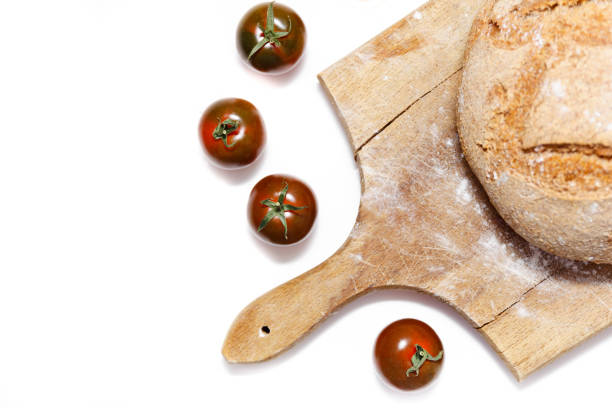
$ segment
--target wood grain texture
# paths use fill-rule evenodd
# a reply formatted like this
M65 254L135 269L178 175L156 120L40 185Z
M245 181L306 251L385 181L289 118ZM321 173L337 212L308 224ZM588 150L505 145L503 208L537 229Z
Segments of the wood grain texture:
M485 336L519 380L612 322L612 267L568 261L543 252L524 241L507 226L496 213L462 156L456 129L456 102L461 72L453 67L451 73L420 95L406 98L407 105L378 111L381 132L365 123L352 128L366 133L356 134L349 132L362 173L362 196L357 222L348 240L334 255L317 267L258 298L240 313L229 330L223 349L224 355L229 362L257 362L273 357L291 346L342 305L371 290L402 287L426 292L452 305ZM368 71L384 70L391 80L368 83L372 94L390 95L400 80L418 83L432 76L433 67L414 73L407 80L399 64L392 72L386 63L373 68L365 58L362 63ZM347 75L339 75L340 63L333 67L334 75L320 77L337 105L335 90L360 82L350 78L357 69L355 60L346 57ZM428 3L421 10L423 23L436 24L441 13L464 12L465 8L449 9ZM415 37L414 29L404 29L392 41L404 44ZM386 31L370 43L379 43L390 34ZM354 98L355 109L365 109L358 98ZM448 58L448 64L456 64L460 59ZM434 43L429 52L441 52ZM475 8L480 1L465 1ZM456 2L439 0L448 7ZM262 326L268 326L269 333L261 332ZM368 123L371 113L360 120ZM459 31L466 36L469 27Z
M319 77L336 107L339 116L355 148L359 147L401 113L416 100L461 68L468 34L473 20L484 0L437 0L428 2L415 12L404 18L321 73Z

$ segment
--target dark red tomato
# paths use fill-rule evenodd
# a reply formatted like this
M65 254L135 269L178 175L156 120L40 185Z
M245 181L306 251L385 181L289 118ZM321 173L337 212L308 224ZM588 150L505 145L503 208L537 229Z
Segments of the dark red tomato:
M240 54L250 66L261 72L272 74L282 74L293 68L301 58L305 46L306 32L304 24L298 14L290 8L277 2L259 4L248 11L239 23L237 33L237 46Z
M415 319L403 319L395 322L386 327L378 336L374 350L375 360L378 370L389 383L402 390L412 390L420 388L430 383L438 374L443 362L443 347L439 338L432 328L425 323Z
M228 169L235 169L247 166L255 161L260 154L264 146L266 138L264 124L258 111L251 103L245 100L234 98L230 98L217 101L207 108L202 117L199 126L199 133L201 141L212 162L220 167Z
M314 194L306 184L295 178L284 175L270 175L259 181L252 190L248 202L248 219L253 229L259 237L270 243L281 245L287 245L294 244L302 240L309 234L315 221L317 213L317 206Z

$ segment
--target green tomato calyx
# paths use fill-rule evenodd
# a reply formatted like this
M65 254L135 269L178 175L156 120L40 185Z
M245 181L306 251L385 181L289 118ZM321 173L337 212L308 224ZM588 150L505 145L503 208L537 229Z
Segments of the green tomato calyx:
M279 195L278 202L271 199L262 200L261 204L269 207L268 213L266 215L262 220L258 228L258 232L264 229L269 223L273 219L277 217L279 218L284 228L284 235L285 239L288 239L288 229L286 221L285 212L305 209L308 207L298 207L284 203L289 186L285 180L285 184Z
M417 377L419 374L419 370L423 365L427 361L437 361L441 359L443 354L443 350L440 351L437 356L434 357L429 354L428 351L418 344L415 344L416 350L411 359L412 366L406 372L406 376L410 376L411 372L415 372Z
M217 118L218 124L213 133L213 138L216 140L222 140L224 144L228 149L232 147L238 142L235 141L229 145L227 140L229 135L230 135L238 130L240 126L240 121L231 119L227 119L223 121Z
M274 1L269 4L267 12L267 21L265 30L259 24L258 26L263 32L264 36L255 46L251 51L247 59L250 60L253 56L255 54L267 44L270 43L277 46L281 46L279 39L283 38L289 35L291 31L291 20L289 17L289 26L287 31L279 32L274 32L274 22L275 22L273 5L274 7Z

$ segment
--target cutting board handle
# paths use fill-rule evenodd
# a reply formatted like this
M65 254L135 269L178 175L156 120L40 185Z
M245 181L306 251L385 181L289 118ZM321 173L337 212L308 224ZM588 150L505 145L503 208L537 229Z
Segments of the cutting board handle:
M352 299L368 290L368 287L359 286L359 282L368 281L362 277L364 273L369 273L372 267L358 255L354 255L351 249L356 244L354 240L349 239L342 248L321 264L302 275L274 289L258 298L245 308L237 317L230 328L223 346L222 353L228 362L237 363L259 362L273 357L290 347L338 308Z

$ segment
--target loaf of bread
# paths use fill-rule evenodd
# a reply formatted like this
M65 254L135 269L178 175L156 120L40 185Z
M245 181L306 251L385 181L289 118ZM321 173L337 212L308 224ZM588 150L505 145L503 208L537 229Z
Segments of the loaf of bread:
M507 223L529 242L549 252L571 259L612 264L612 1L596 0L488 0L475 20L468 43L458 108L460 140L467 160L487 192L492 203Z

